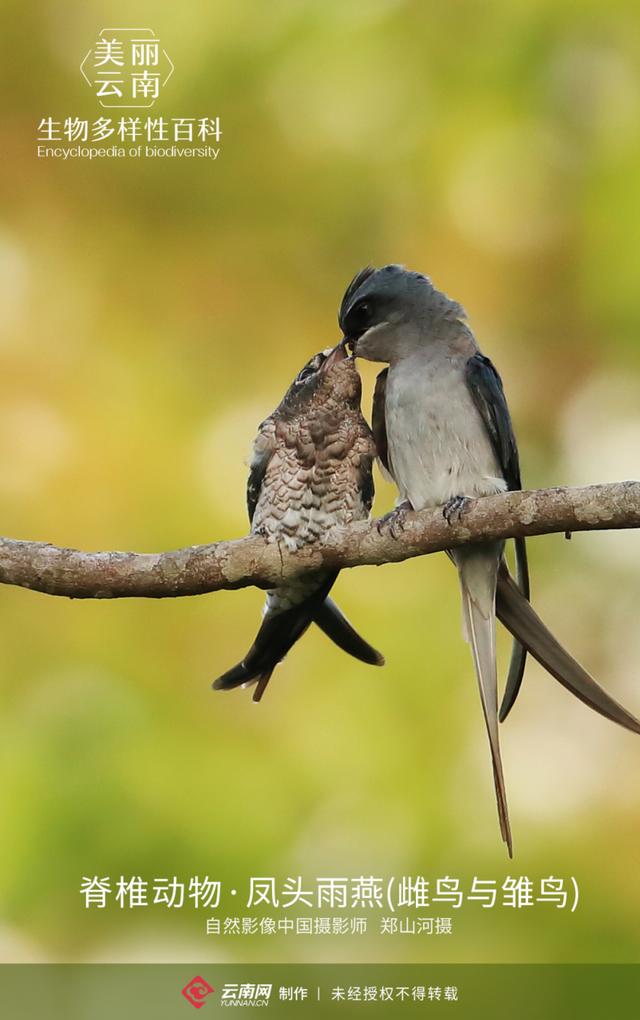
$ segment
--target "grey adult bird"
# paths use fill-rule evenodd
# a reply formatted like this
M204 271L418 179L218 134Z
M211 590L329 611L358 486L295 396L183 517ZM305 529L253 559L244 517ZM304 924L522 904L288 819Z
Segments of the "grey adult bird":
M389 364L378 376L374 397L372 427L380 460L399 490L400 502L387 519L398 528L406 510L440 506L449 521L463 513L467 499L521 488L518 450L501 380L490 360L481 353L461 306L434 287L427 277L394 264L378 269L368 267L356 275L344 295L338 318L347 344L359 358ZM452 549L448 554L458 569L462 595L465 635L471 645L491 751L501 833L511 856L512 843L498 733L495 613L515 638L500 718L505 719L515 701L521 684L528 650L563 685L595 710L623 726L640 734L640 723L601 688L551 634L529 604L529 581L525 542L516 538L516 581L511 577L504 556L504 541L477 543Z
M278 407L260 426L254 445L247 490L247 503L252 532L294 551L318 540L328 528L368 518L374 495L372 468L375 452L373 437L360 409L361 383L352 358L348 358L342 344L314 355L297 375ZM318 571L268 591L262 624L251 648L242 661L214 682L215 689L228 689L247 684L257 684L253 699L259 702L275 667L314 621L343 651L368 664L383 665L383 657L359 635L328 596L339 571Z

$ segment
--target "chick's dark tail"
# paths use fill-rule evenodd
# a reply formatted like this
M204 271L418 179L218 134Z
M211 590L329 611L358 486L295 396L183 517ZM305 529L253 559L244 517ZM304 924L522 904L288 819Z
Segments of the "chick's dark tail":
M569 691L595 711L629 730L640 734L640 722L605 691L577 661L566 651L541 620L518 588L503 559L499 570L496 597L496 614L503 624L523 647L556 679ZM499 720L504 721L510 705L503 700Z
M313 618L318 627L341 649L362 662L372 665L383 666L385 661L384 656L359 635L332 599L327 597L317 609Z
M257 684L253 697L254 702L258 702L262 696L274 669L309 627L320 604L324 601L338 574L333 573L324 579L315 592L299 604L280 612L267 609L255 640L243 660L214 681L213 688L219 690L229 690L245 684Z

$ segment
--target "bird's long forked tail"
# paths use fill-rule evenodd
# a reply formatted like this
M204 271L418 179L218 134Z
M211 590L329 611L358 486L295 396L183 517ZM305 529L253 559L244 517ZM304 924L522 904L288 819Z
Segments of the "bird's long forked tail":
M311 614L302 611L288 610L279 614L266 614L253 644L242 661L215 680L212 686L217 690L230 690L246 684L257 684L253 696L254 703L259 701L276 666L310 625L312 619Z
M266 611L257 635L249 651L242 661L214 681L212 685L215 690L230 690L246 684L257 684L252 701L259 702L262 696L274 669L310 626L318 607L325 599L335 580L337 573L331 573L312 595L299 604L281 612Z
M505 689L500 711L500 720L504 721L517 699L521 686L525 670L527 651L519 641L514 640ZM519 537L515 540L516 554L516 576L518 588L524 597L529 601L530 597L530 587L527 554L525 540Z
M454 554L460 577L466 635L471 645L491 754L496 797L501 834L511 858L513 851L505 784L500 751L498 721L495 607L495 591L497 567L500 554L490 545L488 549L475 550L473 554Z
M340 648L355 658L367 664L381 666L385 663L384 656L359 635L332 599L327 597L314 613L314 621L321 630Z
M574 695L598 713L627 729L640 734L640 722L600 686L595 680L563 647L545 625L519 590L506 565L502 560L498 575L496 598L496 611L498 618L510 632L550 674ZM500 714L501 721L505 718L510 706L503 703Z

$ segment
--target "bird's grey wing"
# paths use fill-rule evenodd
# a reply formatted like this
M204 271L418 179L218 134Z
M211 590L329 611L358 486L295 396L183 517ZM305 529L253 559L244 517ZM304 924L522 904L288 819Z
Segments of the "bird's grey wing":
M261 423L258 434L254 443L250 465L250 470L247 482L246 498L249 521L252 523L267 468L275 449L274 426L273 421L270 417Z
M363 417L361 423L361 434L358 446L359 457L357 461L357 483L362 505L367 517L371 514L375 493L373 473L373 464L376 454L375 441Z
M466 362L466 381L490 437L493 448L510 490L521 489L521 481L518 452L510 415L500 376L490 360L478 352Z
M390 464L388 446L385 411L386 391L388 368L386 368L378 374L374 391L372 406L372 430L377 456L384 474L392 481L395 482Z
M497 460L509 490L518 490L522 488L518 451L511 419L500 376L490 360L478 352L468 360L466 367L466 379L469 390L486 428ZM526 648L516 640L513 649L499 719L504 722L516 699L522 682L526 659ZM521 592L527 600L531 596L525 538L515 538L517 582Z
M523 596L503 561L500 566L497 584L496 609L497 616L517 640L521 642L549 673L578 698L601 715L636 733L640 733L640 722L608 694L562 646L539 618L528 601Z

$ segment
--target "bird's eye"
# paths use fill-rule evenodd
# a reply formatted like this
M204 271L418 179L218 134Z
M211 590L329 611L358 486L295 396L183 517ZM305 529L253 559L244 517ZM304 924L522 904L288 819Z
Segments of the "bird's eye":
M363 300L356 304L350 313L349 318L349 326L352 331L358 333L363 333L371 325L373 317L373 306L371 300Z
M296 379L296 384L301 384L317 372L321 366L325 359L323 355L316 355L299 373Z
M364 301L358 304L354 310L354 312L360 322L363 323L367 322L369 318L371 310L371 306L369 302Z

